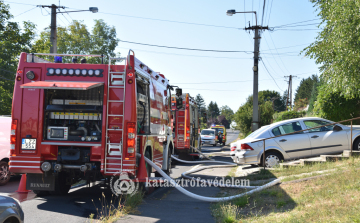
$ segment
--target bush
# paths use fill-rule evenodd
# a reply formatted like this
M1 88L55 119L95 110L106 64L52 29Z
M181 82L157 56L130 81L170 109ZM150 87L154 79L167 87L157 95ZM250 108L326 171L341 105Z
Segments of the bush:
M276 113L273 116L274 122L278 122L284 120L296 118L304 117L306 113L306 111L296 111L292 110L294 111L287 111Z

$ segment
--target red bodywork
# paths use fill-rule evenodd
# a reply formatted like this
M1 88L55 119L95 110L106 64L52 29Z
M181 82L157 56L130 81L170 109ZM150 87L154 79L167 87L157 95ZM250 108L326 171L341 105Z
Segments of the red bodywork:
M79 148L90 148L90 155L89 162L99 164L98 169L104 176L113 174L120 171L128 172L136 178L140 167L145 168L144 159L136 159L136 153L144 154L145 149L150 148L151 157L158 166L162 168L163 158L163 148L167 135L167 129L170 125L169 118L169 107L165 96L169 83L167 79L155 72L131 55L127 57L128 65L81 64L40 62L34 63L29 60L30 54L21 53L15 83L12 110L14 149L11 150L10 165L10 171L16 173L43 173L40 167L44 161L54 162L58 161L58 149L62 146L75 146ZM50 140L46 138L46 125L47 120L45 115L46 105L46 91L56 89L88 90L103 85L103 94L100 99L102 103L101 135L97 142L89 141L74 141ZM136 83L138 74L148 78L150 95L149 96L149 117L150 123L148 132L138 131L137 102L137 87ZM100 76L48 75L49 68L100 70L104 71ZM110 81L109 72L117 73L124 72L123 85L115 85ZM22 149L22 139L36 139L36 150ZM113 144L118 144L122 142L122 154L115 154L119 150L108 145ZM34 80L29 80L26 75L31 70L35 75ZM114 80L122 80L114 75ZM72 113L76 114L91 114L89 113ZM127 153L133 151L129 147L134 149L134 153ZM69 123L73 120L69 119Z

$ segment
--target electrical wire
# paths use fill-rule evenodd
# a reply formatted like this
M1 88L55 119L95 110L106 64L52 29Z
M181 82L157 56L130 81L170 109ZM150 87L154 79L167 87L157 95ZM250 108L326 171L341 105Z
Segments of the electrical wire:
M275 83L277 87L278 87L281 92L283 92L283 91L279 86L273 77L268 70L264 62L263 61L262 59L261 61L263 64L267 72L271 77Z
M36 6L38 5L29 4L16 2L7 1L3 1L3 2L15 4L25 5Z
M262 13L262 17L261 26L263 26L264 15L265 11L265 6L266 0L264 0Z
M14 18L28 12L33 10L34 9L38 7L33 7L35 8L32 8L15 16L12 18Z
M292 23L286 24L275 26L272 28L277 28L286 26L296 24L307 22L312 21L319 20L321 19L310 19L312 20L308 20Z
M290 75L292 73L290 72L289 71L281 58L282 57L279 57L281 62L282 62L283 65L286 70ZM273 44L278 55L279 55L279 53L273 40L271 35L269 34L270 37Z
M286 74L277 61L277 60L271 50L270 49L271 56L274 58L275 62L284 75ZM270 47L266 39L267 38L262 38L264 39L266 44L267 44L267 45L269 49Z
M169 46L155 45L151 44L141 43L129 41L119 40L120 42L124 42L134 44L149 46L165 48L176 49L185 50L198 51L213 52L230 53L237 53L241 52L251 54L249 53L254 53L251 51L237 51L219 50L202 49L186 48L177 47Z
M267 23L269 26L270 17L272 9L272 5L274 0L272 0L271 3L270 8L270 12L268 17L268 21Z

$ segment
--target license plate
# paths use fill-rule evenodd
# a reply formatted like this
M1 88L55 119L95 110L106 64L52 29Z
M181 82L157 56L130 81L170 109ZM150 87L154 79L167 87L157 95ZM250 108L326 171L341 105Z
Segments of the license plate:
M35 150L36 148L36 139L22 139L22 147L21 147L22 149L31 150Z
M205 141L202 143L206 144L210 144L210 141Z

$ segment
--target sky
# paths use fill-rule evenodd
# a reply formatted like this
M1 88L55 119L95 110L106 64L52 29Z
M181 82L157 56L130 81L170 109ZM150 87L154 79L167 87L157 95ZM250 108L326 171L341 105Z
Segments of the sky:
M225 1L203 0L185 0L179 1L157 0L139 0L125 1L121 0L85 1L61 0L60 5L67 7L65 11L85 10L91 7L98 7L98 13L80 12L57 14L57 26L68 26L72 20L82 20L90 30L94 24L94 19L103 19L107 24L116 28L117 36L120 41L116 49L123 56L127 56L129 49L135 50L135 56L152 69L163 74L169 79L171 84L178 86L183 89L183 93L189 93L194 97L200 93L207 105L212 101L216 101L219 107L227 105L235 112L253 92L253 71L254 31L245 31L244 27L255 25L255 17L253 13L239 13L232 16L227 16L226 11L234 8L237 12L250 11L256 11L258 25L268 26L270 30L261 31L259 71L259 90L275 90L282 94L288 87L286 76L293 75L293 98L297 87L302 79L318 73L318 66L315 61L306 57L300 53L304 48L314 41L319 31L318 25L320 21L313 4L305 0L229 0ZM50 25L50 9L44 9L35 6L55 4L59 5L59 1L34 0L30 1L21 0L3 1L10 6L10 13L15 17L11 20L20 23L30 21L36 24L38 34ZM168 47L195 49L201 50L189 50L169 48ZM158 45L167 47L146 46L140 44ZM239 52L216 52L218 51L241 51ZM127 42L142 43L135 44Z

